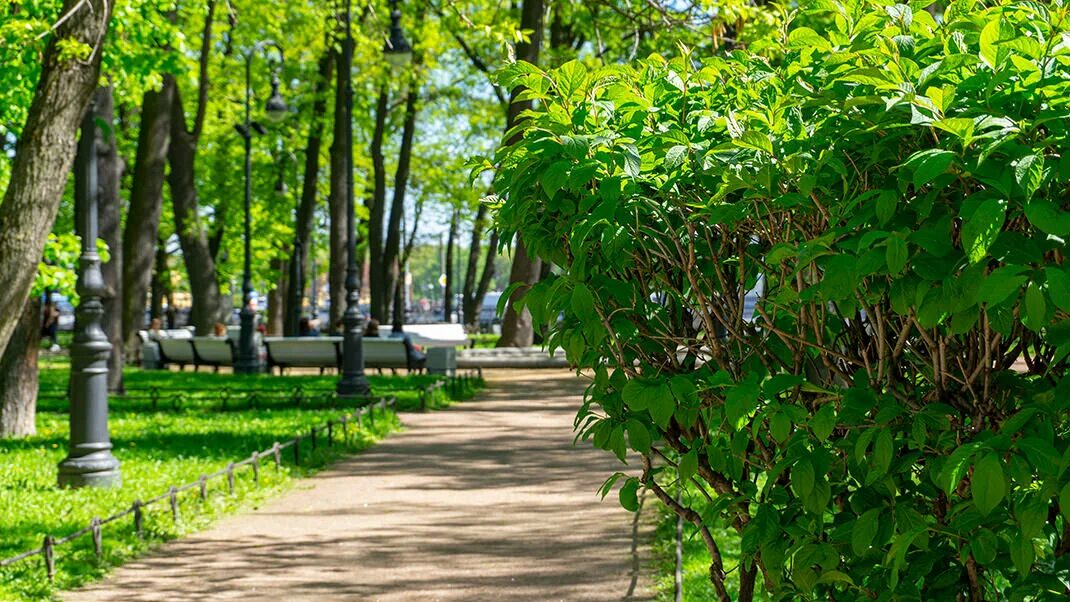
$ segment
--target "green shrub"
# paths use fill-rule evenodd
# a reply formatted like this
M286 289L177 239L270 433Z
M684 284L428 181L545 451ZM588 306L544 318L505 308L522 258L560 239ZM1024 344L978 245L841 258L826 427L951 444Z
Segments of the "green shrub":
M595 375L576 423L583 436L625 461L630 449L643 457L642 475L625 476L619 499L631 508L640 483L673 507L662 486L676 479L693 483L703 492L673 509L700 528L713 560L709 574L719 598L749 600L756 586L781 599L853 600L1064 599L1070 592L1069 380L1064 377L1070 345L1070 272L1064 260L1070 175L1070 34L1067 3L953 1L938 21L918 1L909 5L848 0L805 3L807 24L828 23L821 31L789 25L777 62L738 50L726 57L652 57L633 66L590 69L574 61L547 73L523 63L509 67L502 82L537 100L520 141L500 153L496 184L503 241L517 232L531 251L563 269L527 292L524 302L572 362ZM741 538L741 566L723 566L715 526L731 525ZM752 321L744 318L744 296L762 276L765 290ZM739 570L739 592L726 592L724 574Z

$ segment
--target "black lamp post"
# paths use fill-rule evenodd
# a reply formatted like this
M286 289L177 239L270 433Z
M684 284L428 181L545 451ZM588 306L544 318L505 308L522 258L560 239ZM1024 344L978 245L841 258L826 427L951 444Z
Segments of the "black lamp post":
M345 283L346 293L346 308L342 318L343 326L342 365L341 376L336 389L340 396L361 396L371 394L370 385L363 368L362 333L363 319L359 308L360 286L360 276L356 253L357 246L354 195L352 144L352 117L353 95L351 71L353 58L352 17L351 0L345 0L346 38L343 51L343 65L345 70L345 104L344 151L346 163L347 239L348 257ZM411 59L412 47L405 38L400 25L400 11L397 6L397 0L391 0L391 21L389 38L384 47L385 59L394 67L404 66Z
M384 54L387 61L393 68L402 68L408 65L411 60L413 51L412 47L405 37L400 24L400 20L401 14L398 8L398 0L391 0L391 21L389 37L384 48Z
M113 456L108 427L108 360L112 347L102 328L104 310L102 300L106 290L100 267L101 261L96 249L98 234L98 191L95 141L96 131L93 108L91 103L83 118L75 163L75 190L78 228L81 239L81 250L77 288L80 298L71 353L70 438L68 455L59 465L58 482L60 486L75 487L93 486L98 487L115 486L121 483L118 460Z
M274 66L272 77L272 92L265 106L265 111L270 120L279 121L287 114L288 108L279 91L278 73L283 63L283 53L281 48L275 41L265 40L258 43L244 53L245 63L245 118L243 124L235 127L244 140L244 175L245 179L244 202L244 256L242 290L242 307L240 313L240 331L238 356L234 369L236 373L251 374L259 372L259 360L254 337L254 327L255 313L252 308L253 287L251 281L251 204L252 188L251 179L252 163L251 154L252 150L251 143L254 132L264 134L265 130L261 124L251 120L252 85L251 80L251 67L253 56L270 48L274 48L278 55L278 62Z

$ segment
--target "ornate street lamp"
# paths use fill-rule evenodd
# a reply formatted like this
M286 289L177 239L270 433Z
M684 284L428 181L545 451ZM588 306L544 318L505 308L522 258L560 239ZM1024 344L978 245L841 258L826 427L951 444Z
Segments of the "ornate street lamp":
M391 0L391 21L389 37L384 47L384 54L385 58L390 65L396 69L404 68L410 63L412 56L412 47L405 37L400 24L401 13L397 5L397 0Z
M244 53L245 63L245 122L235 127L244 140L244 175L245 179L244 202L244 256L242 290L242 307L240 313L240 332L238 354L234 369L236 373L251 374L259 372L260 366L254 336L255 313L252 307L253 288L251 281L251 200L252 192L251 173L252 169L251 146L253 133L265 134L265 130L261 124L251 120L252 85L251 80L251 66L253 57L271 47L277 52L278 61L272 64L272 92L265 106L265 113L270 120L277 122L282 120L288 112L288 108L279 91L278 73L281 69L284 59L281 47L273 40L265 40L258 43Z
M346 165L347 240L348 256L345 284L346 294L346 307L343 316L343 350L341 377L335 390L341 396L363 396L371 393L370 385L364 373L362 343L363 319L359 308L360 286L360 276L356 253L357 246L354 195L352 143L352 118L353 94L351 73L353 58L352 17L351 0L345 0L346 39L343 51L343 60L345 88L344 118L345 122L343 146ZM400 12L397 7L397 0L390 0L392 5L390 35L384 49L385 58L394 67L404 66L411 57L412 47L405 38L400 25Z
M81 237L81 250L77 288L80 298L71 350L70 438L68 455L59 465L58 482L60 486L73 487L93 486L98 487L116 486L120 484L119 461L113 456L108 427L108 360L112 347L102 328L104 310L102 300L106 290L101 271L101 261L96 249L98 234L98 202L96 130L92 101L83 118L75 162L75 191L78 229Z

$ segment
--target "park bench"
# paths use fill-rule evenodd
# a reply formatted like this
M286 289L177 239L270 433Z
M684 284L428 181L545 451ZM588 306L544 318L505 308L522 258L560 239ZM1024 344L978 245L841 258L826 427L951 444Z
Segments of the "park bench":
M158 347L160 359L163 365L172 363L178 365L181 371L186 365L197 363L192 344L192 337L187 338L162 338L155 342Z
M220 366L233 366L237 355L237 351L235 341L228 337L193 337L191 341L194 354L194 366L196 371L202 366L213 367L217 373Z
M193 336L193 331L189 328L179 328L181 329L161 330L156 337L151 336L149 330L138 330L137 334L141 343L141 361L144 369L161 369L167 362L158 340L163 339L183 341L189 341ZM189 343L169 343L168 346L177 359L172 361L179 364L193 363L192 352L186 349Z
M374 368L381 374L383 369L389 369L395 373L399 369L405 369L411 372L419 369L412 364L403 339L399 338L393 338L388 337L364 337L362 347L365 368Z
M455 323L442 323L440 324L408 324L403 326L403 331L410 336L414 344L429 348L440 347L468 347L473 343L465 331L463 325Z
M263 340L266 347L269 371L278 366L280 376L286 368L300 367L313 368L319 368L321 376L327 368L340 369L342 337L268 337Z
M267 360L270 368L278 367L281 375L286 368L303 367L320 369L321 374L328 368L341 370L343 337L270 337L264 339L267 352ZM364 367L382 372L385 368L396 372L401 369L413 371L418 368L412 366L403 340L399 338L383 337L362 337L362 346Z

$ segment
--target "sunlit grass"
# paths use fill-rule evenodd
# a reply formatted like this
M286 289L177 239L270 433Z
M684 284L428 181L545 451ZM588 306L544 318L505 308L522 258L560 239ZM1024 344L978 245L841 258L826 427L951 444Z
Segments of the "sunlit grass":
M697 528L685 521L683 528L682 564L683 600L690 602L705 602L718 599L709 578L710 556ZM655 577L655 588L658 600L671 602L674 598L675 565L676 517L652 495L648 495L645 504L657 513L657 524L653 546L656 570ZM726 589L734 599L739 587L738 567L740 550L740 538L734 529L719 526L710 532L719 545L726 571ZM754 600L765 601L770 599L763 590L759 577Z
M378 415L373 424L365 418L360 432L350 423L348 444L343 444L341 428L334 427L334 445L329 447L321 431L315 453L307 438L310 429L355 411L357 402L327 398L295 407L288 395L266 397L253 408L235 406L220 412L218 391L225 386L236 392L248 390L289 392L299 383L306 390L333 389L337 376L253 377L203 373L147 372L131 370L126 375L128 389L140 392L149 387L193 389L176 408L163 404L153 412L145 399L112 397L109 423L115 456L121 461L122 486L114 489L63 490L56 487L57 464L66 454L68 427L65 398L42 399L35 436L19 440L0 440L0 559L40 546L46 533L59 538L88 525L93 517L103 518L128 508L136 500L146 500L248 457L300 434L306 437L301 447L301 466L294 466L292 450L285 450L278 472L269 457L261 462L259 487L253 483L250 467L236 469L236 494L229 496L225 477L210 482L208 501L202 504L196 488L180 495L181 520L175 524L165 501L145 511L145 539L136 537L131 516L104 527L104 559L96 561L90 536L56 548L56 580L49 584L40 556L0 570L0 600L51 600L57 591L74 587L94 579L155 544L201 528L223 514L254 505L342 455L364 449L400 426L395 414ZM374 395L397 397L399 410L419 410L421 389L435 382L437 377L421 376L371 376ZM66 369L44 369L40 383L44 392L66 390ZM429 399L429 410L449 404L449 389L442 388ZM474 395L474 388L456 392L459 399Z

